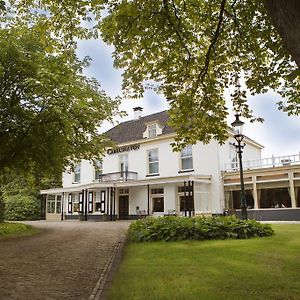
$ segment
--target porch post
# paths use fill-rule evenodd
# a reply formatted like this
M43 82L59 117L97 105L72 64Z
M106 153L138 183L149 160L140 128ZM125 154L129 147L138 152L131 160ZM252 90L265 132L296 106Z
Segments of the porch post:
M259 208L258 203L257 185L256 181L256 177L254 174L252 177L253 187L253 191L254 205L254 209L258 209Z
M296 201L294 185L294 178L292 170L291 172L290 170L288 174L289 176L289 182L290 192L291 202L291 206L292 208L296 208Z
M192 199L193 207L194 217L195 215L195 209L194 194L194 181L191 181L192 187Z
M148 188L148 192L147 207L147 213L149 217L150 214L150 187L148 183L147 188Z
M107 196L106 199L106 205L107 203L106 208L106 212L108 216L109 214L110 205L109 207L110 199L109 186L106 191Z
M116 206L115 208L116 197L115 196L116 192L116 188L114 186L113 191L113 220L116 221L116 215L115 211L116 212L115 210Z
M64 215L64 204L65 192L62 192L61 205L61 221L65 220L64 219L63 217Z
M188 205L189 217L193 216L192 215L191 200L191 182L189 179L188 184L188 200L189 198L188 203L189 201Z
M108 188L110 189L110 221L113 221L113 199L112 195L113 197L112 191L112 187Z
M85 194L84 197L85 195L84 204L85 208L84 212L85 216L85 221L87 221L88 204L88 189L85 190Z
M184 212L185 216L187 216L186 203L186 181L184 181Z

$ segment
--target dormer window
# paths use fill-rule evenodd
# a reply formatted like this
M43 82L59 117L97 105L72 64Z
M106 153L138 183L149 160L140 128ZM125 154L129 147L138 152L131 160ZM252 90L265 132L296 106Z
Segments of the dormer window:
M152 125L148 125L148 138L156 137L157 136L156 125L157 124L150 124Z

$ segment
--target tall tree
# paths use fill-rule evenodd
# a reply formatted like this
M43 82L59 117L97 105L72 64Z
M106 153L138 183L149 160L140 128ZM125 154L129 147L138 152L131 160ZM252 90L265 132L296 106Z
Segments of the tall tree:
M70 48L63 50L56 42L51 40L51 34L45 35L45 31L35 26L28 28L19 26L0 30L0 170L1 186L5 183L5 173L11 170L16 170L20 172L37 172L42 175L49 174L56 174L64 168L79 159L95 159L102 155L104 150L111 143L103 135L99 134L99 128L104 120L112 120L113 116L117 113L118 101L110 99L100 88L98 82L94 79L89 79L82 75L83 68L88 65L88 60L80 61L76 58L74 50ZM0 198L0 212L2 206Z
M100 88L96 80L87 78L82 75L83 67L89 64L87 60L80 62L72 50L61 54L48 52L49 38L43 41L44 36L39 34L38 28L14 28L0 30L0 170L7 168L29 169L33 167L40 169L56 171L61 169L75 159L85 158L90 159L97 158L108 144L107 139L97 131L104 120L111 120L117 109L118 101L110 99Z
M279 107L291 114L299 114L299 69L285 46L267 14L266 5L270 15L274 15L279 7L286 6L285 1L277 0L273 1L227 0L195 0L191 1L177 0L160 0L142 1L115 0L67 1L13 1L18 15L25 19L33 10L28 8L33 7L43 9L47 12L44 16L48 28L57 36L67 41L75 36L86 37L96 34L96 29L100 28L104 41L115 46L114 58L115 66L123 69L123 87L126 95L130 97L141 97L146 87L156 88L164 94L171 104L171 124L178 133L178 147L201 140L207 143L212 137L222 142L226 137L226 123L227 109L225 105L224 94L225 89L230 88L235 110L240 111L244 116L255 120L247 104L246 89L253 94L265 92L271 88L285 97L285 101L279 103ZM90 30L81 26L91 19L97 25ZM269 7L271 2L275 2L280 5ZM104 19L100 14L105 8ZM296 18L297 13L289 15ZM286 31L278 30L284 35ZM155 81L155 85L147 84ZM296 0L288 0L289 3Z

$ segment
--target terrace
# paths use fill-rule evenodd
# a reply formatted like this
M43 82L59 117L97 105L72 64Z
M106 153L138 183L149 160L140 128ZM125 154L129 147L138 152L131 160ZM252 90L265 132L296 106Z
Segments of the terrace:
M243 169L245 170L265 168L282 166L286 166L291 165L300 164L300 152L299 154L280 156L273 156L268 158L264 158L256 160L253 160L243 161ZM239 165L237 160L235 158L235 160L229 163L225 163L225 172L235 172L239 170Z

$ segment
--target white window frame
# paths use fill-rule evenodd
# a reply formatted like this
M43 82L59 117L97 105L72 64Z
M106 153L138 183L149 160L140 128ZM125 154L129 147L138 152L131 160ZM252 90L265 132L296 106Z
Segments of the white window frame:
M94 164L94 180L98 180L103 173L103 161L99 160L96 160ZM97 179L97 175L99 175L98 177Z
M152 138L157 136L157 127L156 123L154 124L149 124L147 127L148 138Z
M121 179L126 177L129 169L128 154L121 154L123 155L119 155L119 168L121 177L120 177ZM122 167L123 164L123 169Z
M149 149L147 152L147 167L148 175L158 175L159 173L159 155L158 148L154 148L156 149ZM150 161L150 152L151 152L154 151L157 153L157 160L153 161ZM150 172L150 165L152 165L153 164L157 164L157 172Z
M47 200L46 210L47 214L61 214L62 206L62 195L56 194L58 195L48 195ZM49 205L50 201L53 205L53 207L52 208L54 208L53 212L50 212L49 211ZM48 198L51 197L51 199ZM58 205L59 203L59 207ZM51 209L51 211L53 210Z
M153 187L152 189L151 187L150 193L152 213L160 213L164 213L165 208L165 204L164 189L163 187ZM156 199L157 198L162 198L163 200L163 210L161 211L156 211L154 212L154 199ZM161 188L162 189L162 193L158 193L158 192Z
M193 169L193 152L192 145L188 145L183 149L181 150L180 155L180 171L192 171ZM192 167L190 168L184 168L183 165L183 160L188 160L191 159L192 165ZM190 151L187 150L190 149Z
M73 183L80 183L81 179L81 163L80 163L76 165L75 164L74 170L74 174ZM80 178L76 178L77 175Z

